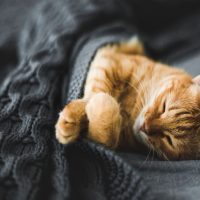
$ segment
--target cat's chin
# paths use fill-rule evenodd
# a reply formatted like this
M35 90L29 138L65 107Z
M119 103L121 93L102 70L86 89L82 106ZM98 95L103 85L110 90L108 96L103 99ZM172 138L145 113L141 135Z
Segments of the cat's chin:
M144 132L140 131L139 132L135 132L134 135L136 139L139 143L141 143L146 146L148 146L148 138Z
M144 132L140 130L141 125L143 124L144 119L140 114L136 120L133 126L133 131L134 137L137 143L138 149L141 151L145 152L145 153L149 152L149 149L154 149L149 141L149 137Z
M138 142L144 144L142 145L148 146L148 137L144 132L140 130L140 128L144 122L144 116L143 118L141 113L137 118L134 124L132 130L133 128L133 132L135 137Z

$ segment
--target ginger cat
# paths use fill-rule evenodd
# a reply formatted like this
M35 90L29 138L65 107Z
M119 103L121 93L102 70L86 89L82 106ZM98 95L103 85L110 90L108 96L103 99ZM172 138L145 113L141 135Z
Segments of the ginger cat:
M144 56L138 54L143 54L143 48L141 43L136 38L127 42L104 46L98 50L91 64L85 85L84 95L82 99L74 100L67 105L60 114L56 127L56 137L60 143L67 144L72 142L79 138L81 130L87 128L87 137L93 140L113 149L120 149L124 148L136 150L141 150L145 147L152 149L162 158L169 160L190 159L196 159L200 158L200 75L193 79L190 75L180 69L170 67L164 64L156 62Z

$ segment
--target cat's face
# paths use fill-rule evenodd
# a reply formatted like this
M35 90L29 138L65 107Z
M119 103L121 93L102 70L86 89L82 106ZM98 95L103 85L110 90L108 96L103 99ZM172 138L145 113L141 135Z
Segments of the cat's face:
M174 80L169 84L165 85L158 91L149 99L149 103L145 105L141 112L137 118L134 125L134 133L136 137L144 144L152 149L165 159L173 160L184 159L195 159L200 158L200 75L191 81Z

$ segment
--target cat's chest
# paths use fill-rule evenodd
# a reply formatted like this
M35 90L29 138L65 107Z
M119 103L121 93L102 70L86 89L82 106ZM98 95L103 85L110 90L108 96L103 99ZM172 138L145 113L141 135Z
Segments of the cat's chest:
M123 118L124 123L130 122L133 123L135 119L136 119L138 114L140 110L141 105L138 105L142 103L141 102L137 100L137 94L133 89L129 88L125 90L124 90L122 94L118 100L118 101L120 105L121 114Z

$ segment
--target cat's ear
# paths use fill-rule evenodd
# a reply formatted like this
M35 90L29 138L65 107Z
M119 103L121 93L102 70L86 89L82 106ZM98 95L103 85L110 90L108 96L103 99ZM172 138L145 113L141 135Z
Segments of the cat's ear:
M193 82L198 84L199 86L200 84L200 75L197 75L197 76L193 78Z

